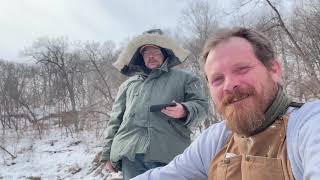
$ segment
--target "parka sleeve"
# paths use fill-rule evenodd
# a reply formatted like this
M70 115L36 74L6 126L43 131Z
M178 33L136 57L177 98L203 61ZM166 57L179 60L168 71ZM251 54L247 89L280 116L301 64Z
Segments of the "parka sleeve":
M119 128L122 122L122 120L126 107L126 97L127 83L123 83L119 88L117 96L114 103L113 103L111 115L107 126L106 132L106 136L104 142L103 150L101 158L101 162L102 161L110 160L111 144L112 146L113 139Z
M197 77L193 75L190 75L185 84L185 93L184 102L182 102L182 105L187 109L188 113L185 123L185 125L189 126L197 123L200 121L205 119L208 115L208 111L209 103L207 98L204 93L203 85L200 79L200 78Z

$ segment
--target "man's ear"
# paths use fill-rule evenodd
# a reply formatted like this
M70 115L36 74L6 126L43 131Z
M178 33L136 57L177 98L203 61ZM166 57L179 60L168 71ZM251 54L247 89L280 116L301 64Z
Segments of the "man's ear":
M281 75L282 73L281 64L275 59L271 61L271 65L269 69L269 71L273 80L276 82L280 82L281 80Z

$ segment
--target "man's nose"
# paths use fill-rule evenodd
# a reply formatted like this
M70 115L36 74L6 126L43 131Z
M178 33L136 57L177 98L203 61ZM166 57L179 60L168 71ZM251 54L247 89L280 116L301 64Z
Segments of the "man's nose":
M150 60L154 60L155 58L155 56L153 55L151 55L147 58Z
M149 58L153 58L155 56L151 53L145 56L145 57L149 59Z
M240 82L239 81L236 77L233 77L229 76L231 77L226 77L223 89L224 91L233 92L234 90L240 86Z

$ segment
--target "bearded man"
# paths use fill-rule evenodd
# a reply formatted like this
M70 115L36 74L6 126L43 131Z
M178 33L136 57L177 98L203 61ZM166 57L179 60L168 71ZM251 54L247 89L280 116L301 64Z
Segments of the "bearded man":
M170 179L219 180L281 180L298 179L313 180L320 179L320 126L319 122L320 114L320 101L315 101L304 104L294 103L284 92L280 84L281 76L281 68L270 42L263 34L248 28L235 28L218 32L212 39L208 40L203 51L203 64L213 102L217 111L223 116L225 120L210 127L197 138L185 151L164 167L151 170L135 178L139 180L146 179Z

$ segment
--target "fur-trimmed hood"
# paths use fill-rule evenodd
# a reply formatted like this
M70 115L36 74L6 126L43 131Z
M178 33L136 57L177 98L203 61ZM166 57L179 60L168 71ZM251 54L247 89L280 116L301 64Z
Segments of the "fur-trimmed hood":
M139 51L142 46L148 44L152 44L161 47L162 50L166 58L167 63L169 67L171 67L181 63L189 56L189 52L181 47L172 39L166 36L161 33L145 33L138 36L133 39L129 42L127 46L120 54L117 60L113 65L122 73L128 76L133 75L140 71L144 71L146 67L144 65L143 58Z

